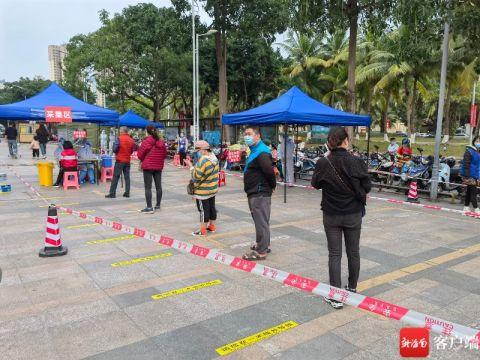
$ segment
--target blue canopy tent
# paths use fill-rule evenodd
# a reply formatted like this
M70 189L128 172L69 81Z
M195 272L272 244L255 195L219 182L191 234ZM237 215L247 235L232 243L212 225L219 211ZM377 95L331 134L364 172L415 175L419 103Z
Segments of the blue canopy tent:
M35 121L41 121L45 120L45 106L53 106L70 107L72 111L72 122L94 123L101 125L107 125L118 122L119 115L118 112L93 105L84 102L76 98L67 92L55 83L51 83L51 85L38 94L26 100L10 104L0 105L0 119Z
M249 125L264 126L282 124L284 127L285 139L287 136L287 125L294 125L355 126L367 126L370 131L371 117L367 115L361 115L353 114L332 108L310 97L301 91L298 87L294 86L289 90L278 98L260 106L242 112L231 114L226 114L222 116L222 124L229 125ZM284 186L284 200L286 203L286 186ZM286 151L286 141L284 141L285 145L285 153Z
M254 125L263 126L279 124L294 125L313 125L346 126L370 126L371 121L371 117L366 115L356 115L332 108L318 101L311 98L300 90L299 88L294 86L288 91L276 99L255 108L241 112L232 114L226 114L222 116L222 123L226 125Z
M164 124L150 121L142 117L131 110L130 110L121 116L120 116L118 124L120 126L125 126L131 128L145 128L149 125L153 125L157 128L164 128Z

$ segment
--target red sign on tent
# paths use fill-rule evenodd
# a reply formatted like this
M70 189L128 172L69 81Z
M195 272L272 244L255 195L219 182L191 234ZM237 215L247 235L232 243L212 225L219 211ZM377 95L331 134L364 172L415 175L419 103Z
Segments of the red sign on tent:
M45 116L46 122L50 122L71 123L72 121L72 114L71 107L46 106L45 107Z
M470 119L470 123L471 127L476 127L477 123L477 115L478 109L477 105L472 105L471 108Z

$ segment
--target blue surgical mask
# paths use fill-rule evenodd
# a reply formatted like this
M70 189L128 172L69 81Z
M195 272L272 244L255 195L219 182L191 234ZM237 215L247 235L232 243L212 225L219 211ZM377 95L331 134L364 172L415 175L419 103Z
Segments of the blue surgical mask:
M480 143L475 143L474 146L478 149L480 150Z
M193 163L196 163L200 157L200 155L199 151L195 151L193 154Z
M252 136L248 135L246 135L245 137L244 135L244 140L246 144L246 145L250 147L254 145L254 141Z

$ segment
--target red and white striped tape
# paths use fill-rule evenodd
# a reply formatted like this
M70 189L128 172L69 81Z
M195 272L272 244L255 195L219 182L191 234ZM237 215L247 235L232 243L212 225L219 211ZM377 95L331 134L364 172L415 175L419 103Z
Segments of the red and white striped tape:
M217 250L180 241L164 235L158 235L141 228L133 227L99 217L95 217L88 214L59 206L59 209L80 218L98 223L118 231L140 237L180 251L229 266L238 270L250 273L308 292L321 296L326 296L352 306L389 318L401 321L413 326L427 328L436 333L446 335L453 336L473 344L480 344L480 330L471 328L412 310L375 298L351 292L322 283L316 280L292 273L287 272L227 254L221 252Z
M321 296L326 296L351 306L365 310L382 316L404 322L412 326L428 328L435 333L456 337L474 345L480 345L480 330L471 328L412 310L375 298L351 292L322 283L314 279L307 278L296 274L287 272L220 252L216 249L212 249L177 240L164 235L158 235L141 228L133 227L82 212L60 206L56 207L67 213L105 226L118 231L146 239L180 251L229 266L235 269L250 273L308 292ZM24 180L15 173L20 180ZM35 194L39 193L35 190Z

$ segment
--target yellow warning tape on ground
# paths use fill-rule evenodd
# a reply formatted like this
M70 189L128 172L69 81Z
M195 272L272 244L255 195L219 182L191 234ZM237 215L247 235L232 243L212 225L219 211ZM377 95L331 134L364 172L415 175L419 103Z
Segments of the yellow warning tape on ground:
M65 228L70 229L74 229L86 227L97 226L101 224L95 223L87 223L89 224L74 225L68 226Z
M79 203L77 202L71 202L73 203L69 203L55 204L58 206L76 205L79 205ZM37 206L40 208L47 208L52 205L39 205L41 206ZM50 198L45 198L48 199Z
M261 341L276 335L294 328L299 325L299 324L294 321L288 321L278 325L264 330L234 342L225 345L215 350L220 356L225 356Z
M139 263L146 262L161 258L169 257L173 255L171 252L165 252L167 253L162 253L150 256L132 259L133 260L127 260L114 263L111 264L112 267L116 267L127 266Z
M104 239L88 241L84 244L90 245L97 244L108 243L112 242L125 240L137 237L138 236L132 235L123 235L125 236L113 237Z
M190 292L198 290L203 288L217 285L222 284L222 281L217 279L218 280L214 280L189 286L182 288L169 291L158 294L152 295L151 298L155 300L158 300L173 296L179 295Z
M85 213L93 213L97 211L95 210L79 210L80 212ZM59 215L71 215L70 213L64 212L59 212Z

